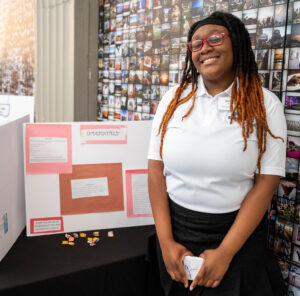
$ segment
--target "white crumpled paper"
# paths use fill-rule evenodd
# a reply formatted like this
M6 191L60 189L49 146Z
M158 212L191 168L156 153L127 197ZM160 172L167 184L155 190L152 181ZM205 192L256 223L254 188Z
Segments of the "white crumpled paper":
M194 256L185 256L183 262L184 268L186 273L189 280L194 280L194 279L199 271L203 263L203 258Z

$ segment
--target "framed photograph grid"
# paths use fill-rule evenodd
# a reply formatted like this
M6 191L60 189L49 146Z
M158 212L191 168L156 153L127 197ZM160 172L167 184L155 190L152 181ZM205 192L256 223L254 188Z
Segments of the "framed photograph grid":
M285 112L287 123L288 134L286 152L286 177L281 179L278 187L271 201L269 212L269 248L272 249L277 258L282 271L283 276L286 281L289 290L300 293L300 176L299 172L300 150L300 117L296 108L297 102L297 93L290 93L284 102L285 106Z

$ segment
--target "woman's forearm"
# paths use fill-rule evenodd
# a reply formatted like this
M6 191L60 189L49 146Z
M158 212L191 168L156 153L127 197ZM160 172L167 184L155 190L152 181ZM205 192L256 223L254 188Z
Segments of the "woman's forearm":
M165 266L172 280L182 282L187 289L188 285L188 279L182 263L183 258L187 255L192 256L193 254L184 246L174 241L172 230L171 220L168 195L166 189L166 185L165 178L163 174L163 162L161 161L149 160L148 165L148 184L150 200L157 234Z
M160 245L163 246L165 242L167 242L174 239L173 238L169 206L168 195L166 189L166 185L165 178L163 174L163 161L149 160L148 163L148 185L150 201L154 218L157 235L159 239Z
M236 218L233 224L223 240L219 248L226 252L229 256L233 257L240 249L253 232L260 222L266 212L268 206L271 200L275 190L280 180L280 176L266 175L257 175L255 179L255 185L250 191L245 198Z

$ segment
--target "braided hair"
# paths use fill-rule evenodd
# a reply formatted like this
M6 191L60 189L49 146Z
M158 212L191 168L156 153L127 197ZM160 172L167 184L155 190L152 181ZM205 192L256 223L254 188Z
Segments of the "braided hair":
M247 139L254 130L254 122L256 121L259 154L257 164L258 172L260 173L262 156L266 149L266 141L268 132L275 139L279 138L283 141L282 137L276 137L270 130L267 123L262 86L258 73L257 65L255 59L251 46L251 42L249 34L243 23L236 17L229 13L215 12L210 16L225 24L230 34L233 52L233 61L234 77L231 95L230 104L231 117L230 124L235 120L242 128L242 134L244 141L244 146L243 151L247 150ZM185 66L179 87L177 89L173 98L170 102L159 126L159 133L161 133L160 156L162 157L163 140L167 127L169 121L177 107L186 102L192 99L192 103L190 108L182 118L182 120L190 114L194 106L196 97L196 92L198 87L197 83L199 74L192 61L192 54L190 50L187 50L185 61ZM199 26L200 21L193 24L190 29L188 36L188 42L191 41L193 35ZM181 95L191 82L193 88L188 95L181 99Z

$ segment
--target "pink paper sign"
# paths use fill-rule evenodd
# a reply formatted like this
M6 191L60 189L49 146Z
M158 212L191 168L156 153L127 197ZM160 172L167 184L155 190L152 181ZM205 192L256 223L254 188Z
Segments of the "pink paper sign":
M38 218L30 219L30 233L33 234L40 234L51 233L62 232L64 231L63 218L64 217L50 217L48 218Z
M127 144L127 126L125 125L81 125L80 128L80 140L81 144Z
M72 173L72 135L71 137L72 127L70 124L26 124L25 143L26 169L26 174L47 174L68 173Z
M152 217L152 213L150 205L149 197L148 193L147 182L145 184L145 178L147 178L148 173L148 169L140 169L136 170L127 170L125 174L126 178L126 193L127 217ZM142 177L140 181L138 180L132 180L136 177Z

